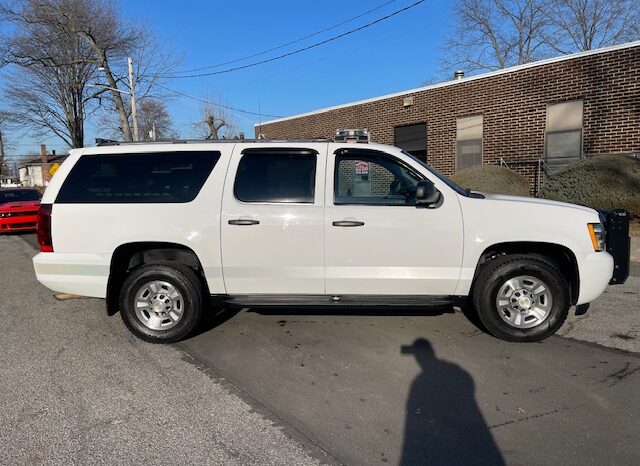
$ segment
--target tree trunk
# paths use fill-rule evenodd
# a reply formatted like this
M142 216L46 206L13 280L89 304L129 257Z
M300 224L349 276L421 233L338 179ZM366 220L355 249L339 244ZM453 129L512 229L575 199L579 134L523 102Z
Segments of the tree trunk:
M101 55L101 65L104 69L104 73L110 87L113 88L111 91L113 96L115 105L118 112L121 127L124 140L128 142L133 141L133 139L128 117L120 91L113 90L117 88L117 84L114 78L106 59L106 58L103 52Z
M116 90L118 88L107 59L105 51L100 48L92 36L84 32L79 32L79 34L85 38L98 57L99 62L99 66L103 68L106 79L111 90L116 108L118 112L121 127L124 140L128 142L133 141L131 129L129 123L128 117L122 97L120 92Z

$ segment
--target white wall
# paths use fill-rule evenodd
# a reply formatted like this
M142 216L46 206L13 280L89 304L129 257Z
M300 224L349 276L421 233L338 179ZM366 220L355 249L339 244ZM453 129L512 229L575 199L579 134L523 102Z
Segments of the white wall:
M21 186L19 182L18 181L11 178L4 178L0 179L0 186L1 188L5 188L20 187Z
M29 187L46 186L43 180L42 171L42 166L38 165L27 165L19 168L19 173L20 183L22 186Z

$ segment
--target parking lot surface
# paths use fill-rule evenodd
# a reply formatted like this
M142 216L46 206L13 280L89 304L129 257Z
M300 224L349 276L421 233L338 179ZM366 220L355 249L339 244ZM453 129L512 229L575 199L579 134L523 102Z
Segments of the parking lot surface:
M400 310L383 315L364 312L337 314L296 310L222 310L210 318L200 334L175 346L149 346L128 335L118 316L107 317L101 300L56 301L50 292L36 282L28 258L35 253L23 240L34 242L32 236L0 238L2 268L2 346L0 403L8 407L0 418L1 437L6 462L127 462L167 462L259 464L312 464L323 461L350 464L640 464L640 404L636 402L640 387L640 359L636 353L598 346L590 341L638 352L638 267L625 286L611 288L583 317L571 317L563 332L569 338L553 337L539 344L516 344L499 341L476 329L461 313L445 308L410 313Z
M18 236L0 236L0 288L3 298L0 304L0 407L0 464L7 464L280 464L317 464L333 462L328 456L277 418L263 409L246 395L241 396L223 382L212 380L214 376L185 361L188 356L173 347L146 344L132 337L117 318L107 317L101 300L56 301L50 292L35 281L30 259L35 251Z

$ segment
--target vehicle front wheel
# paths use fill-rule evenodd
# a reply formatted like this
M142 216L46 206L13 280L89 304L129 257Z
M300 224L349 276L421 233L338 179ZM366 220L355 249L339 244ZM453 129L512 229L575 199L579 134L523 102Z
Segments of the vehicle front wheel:
M505 340L521 342L526 341L540 341L555 333L562 325L567 318L570 306L569 285L554 263L542 257L524 254L502 256L491 261L482 269L473 288L473 303L481 322L492 335Z
M197 326L201 318L205 301L204 288L201 280L193 270L181 264L149 264L134 270L125 280L120 293L120 311L123 321L130 331L143 340L154 343L169 343L181 340L190 335Z

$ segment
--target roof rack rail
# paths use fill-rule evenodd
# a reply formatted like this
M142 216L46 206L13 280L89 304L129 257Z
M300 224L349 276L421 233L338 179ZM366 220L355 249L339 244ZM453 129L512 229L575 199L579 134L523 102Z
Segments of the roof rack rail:
M247 142L251 143L280 142L332 142L332 139L324 138L300 139L296 138L288 139L218 139L214 140L194 139L175 140L153 141L118 141L96 138L96 147L113 146L144 145L171 144L191 144L214 143L243 143Z

